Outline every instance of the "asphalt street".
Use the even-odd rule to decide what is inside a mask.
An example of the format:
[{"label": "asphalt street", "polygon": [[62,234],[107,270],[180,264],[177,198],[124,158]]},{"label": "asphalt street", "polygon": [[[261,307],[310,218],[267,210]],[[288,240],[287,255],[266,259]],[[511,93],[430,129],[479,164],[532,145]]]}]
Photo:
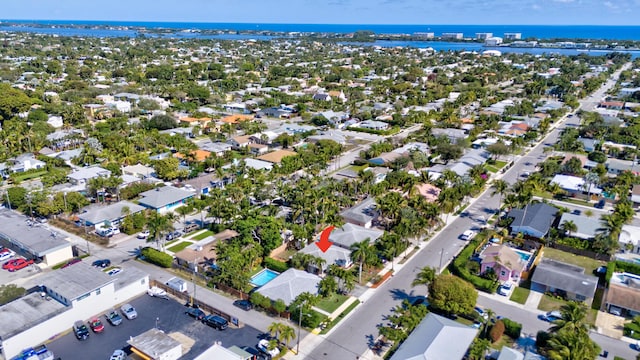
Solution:
[{"label": "asphalt street", "polygon": [[[482,194],[465,210],[470,216],[456,218],[428,243],[426,247],[411,258],[408,263],[389,280],[376,290],[376,294],[360,305],[351,316],[344,320],[342,324],[327,336],[311,351],[303,353],[305,359],[365,359],[363,356],[378,335],[377,325],[383,323],[390,310],[401,303],[403,299],[412,296],[425,295],[426,289],[422,287],[411,288],[411,283],[419,269],[425,266],[444,267],[462,248],[465,243],[457,238],[466,229],[479,227],[478,216],[487,217],[498,207],[499,197],[490,195],[493,190],[489,189]],[[574,116],[565,118],[525,156],[515,158],[513,166],[505,172],[502,178],[510,183],[514,183],[522,172],[532,170],[537,162],[542,160],[547,156],[543,152],[544,147],[555,143],[562,129],[566,126],[579,126],[579,119]],[[591,110],[615,82],[611,80],[581,103],[585,110]],[[499,312],[500,308],[493,311]]]}]

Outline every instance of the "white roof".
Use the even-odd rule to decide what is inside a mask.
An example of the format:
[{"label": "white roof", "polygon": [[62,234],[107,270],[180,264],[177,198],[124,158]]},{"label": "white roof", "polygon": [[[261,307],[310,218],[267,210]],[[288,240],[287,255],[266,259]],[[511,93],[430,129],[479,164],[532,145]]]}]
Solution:
[{"label": "white roof", "polygon": [[[582,178],[568,175],[555,175],[551,182],[559,185],[562,189],[571,191],[575,191],[586,192],[586,189],[582,186],[584,186],[584,181]],[[602,189],[598,188],[595,184],[590,184],[590,192],[593,194],[598,194],[602,193]]]},{"label": "white roof", "polygon": [[625,244],[630,243],[636,246],[640,245],[640,227],[636,226],[628,225],[623,225],[619,237],[619,242]]},{"label": "white roof", "polygon": [[308,292],[314,295],[318,293],[318,285],[321,279],[319,276],[300,270],[291,268],[276,277],[276,278],[259,288],[257,292],[273,300],[282,299],[286,305],[289,305],[296,297],[305,292]]}]

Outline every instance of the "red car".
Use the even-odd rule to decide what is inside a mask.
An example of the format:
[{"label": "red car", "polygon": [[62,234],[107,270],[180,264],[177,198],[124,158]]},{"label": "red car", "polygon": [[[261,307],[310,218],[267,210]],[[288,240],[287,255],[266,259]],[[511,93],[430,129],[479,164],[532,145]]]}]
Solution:
[{"label": "red car", "polygon": [[24,268],[34,263],[34,261],[32,260],[27,260],[23,258],[19,258],[17,259],[13,259],[8,261],[4,264],[3,265],[3,269],[5,269],[11,272],[13,272]]},{"label": "red car", "polygon": [[100,320],[96,318],[89,320],[89,324],[93,332],[94,331],[96,333],[100,333],[104,330],[104,326]]},{"label": "red car", "polygon": [[73,258],[63,265],[61,268],[66,268],[72,265],[82,261],[82,259],[80,258]]}]

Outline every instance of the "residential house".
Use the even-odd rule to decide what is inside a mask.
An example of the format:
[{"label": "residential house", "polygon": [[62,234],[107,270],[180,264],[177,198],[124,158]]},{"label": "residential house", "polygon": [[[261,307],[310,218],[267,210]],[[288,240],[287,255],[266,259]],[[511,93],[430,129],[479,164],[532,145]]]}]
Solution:
[{"label": "residential house", "polygon": [[137,165],[132,165],[123,167],[122,170],[123,174],[134,176],[139,177],[137,178],[143,179],[154,176],[155,172],[154,168],[140,164],[135,164]]},{"label": "residential house", "polygon": [[212,118],[207,117],[199,118],[195,118],[186,116],[184,117],[180,117],[179,120],[180,123],[187,124],[191,127],[198,126],[202,128],[206,128],[212,120]]},{"label": "residential house", "polygon": [[467,351],[477,334],[478,330],[468,326],[435,314],[431,312],[424,318],[399,347],[395,353],[391,356],[390,360],[442,360],[463,359]]},{"label": "residential house", "polygon": [[584,268],[569,264],[549,259],[543,259],[536,267],[531,280],[531,289],[543,293],[550,292],[564,297],[570,300],[585,302],[590,307],[598,284],[598,277],[584,273]]},{"label": "residential house", "polygon": [[537,238],[544,238],[548,233],[552,224],[554,221],[558,212],[557,208],[543,203],[535,203],[527,206],[522,209],[511,209],[507,216],[514,219],[510,226],[512,235],[520,233]]},{"label": "residential house", "polygon": [[633,253],[640,254],[640,227],[631,225],[623,225],[619,237],[618,242],[620,246],[620,249]]},{"label": "residential house", "polygon": [[313,143],[317,142],[321,140],[330,140],[335,142],[341,145],[345,145],[347,143],[346,138],[343,134],[336,131],[330,130],[331,131],[322,132],[318,134],[307,137],[306,140],[308,142]]},{"label": "residential house", "polygon": [[372,158],[368,160],[371,164],[379,166],[392,163],[394,161],[400,158],[409,156],[407,155],[409,154],[394,152],[384,152],[386,153],[381,153],[379,156]]},{"label": "residential house", "polygon": [[32,170],[44,169],[46,167],[46,163],[35,158],[35,156],[31,153],[26,153],[13,158],[7,160],[8,164],[7,168],[9,173],[11,172],[20,173]]},{"label": "residential house", "polygon": [[281,107],[272,107],[268,108],[262,109],[256,113],[256,117],[270,117],[275,118],[288,119],[292,116],[293,112],[285,109]]},{"label": "residential house", "polygon": [[[373,173],[374,174],[374,178],[373,180],[374,184],[378,184],[386,179],[387,174],[391,172],[392,171],[391,169],[386,167],[377,166],[373,168],[369,167],[363,170],[365,171],[369,171]],[[357,173],[356,176],[357,178]]]},{"label": "residential house", "polygon": [[250,158],[246,158],[242,161],[244,161],[246,167],[251,168],[258,170],[263,170],[270,171],[273,167],[273,163],[271,162]]},{"label": "residential house", "polygon": [[234,125],[245,121],[251,121],[255,118],[251,115],[234,114],[225,117],[221,119],[222,124],[223,123],[230,124]]},{"label": "residential house", "polygon": [[583,178],[574,176],[558,174],[549,182],[553,184],[558,184],[559,187],[570,195],[573,196],[589,193],[593,195],[598,195],[602,194],[603,190],[596,185],[598,184],[590,184],[587,192],[587,187]]},{"label": "residential house", "polygon": [[99,177],[107,178],[111,176],[111,171],[97,166],[92,166],[90,167],[83,167],[78,170],[67,175],[68,180],[74,185],[85,187],[89,180]]},{"label": "residential house", "polygon": [[165,186],[163,187],[158,187],[140,194],[141,198],[138,203],[145,207],[156,211],[163,214],[172,211],[186,203],[187,201],[195,196],[193,192],[181,189],[171,186]]},{"label": "residential house", "polygon": [[635,94],[636,92],[640,92],[640,87],[629,88],[625,87],[626,88],[622,88],[619,90],[618,97],[622,98],[631,96]]},{"label": "residential house", "polygon": [[324,101],[329,102],[333,100],[329,94],[321,93],[317,93],[312,96],[313,101],[314,100],[319,101]]},{"label": "residential house", "polygon": [[248,145],[248,146],[250,154],[257,156],[267,153],[269,151],[269,147],[267,145],[255,143],[252,143]]},{"label": "residential house", "polygon": [[605,306],[610,313],[617,310],[622,316],[634,317],[640,315],[640,276],[628,273],[613,273],[612,277],[611,277],[605,301]]},{"label": "residential house", "polygon": [[468,136],[464,130],[451,128],[431,128],[431,134],[435,137],[446,137],[450,142],[455,144],[459,140],[464,139]]},{"label": "residential house", "polygon": [[598,145],[599,145],[599,141],[598,139],[594,139],[578,137],[578,139],[577,140],[583,144],[583,148],[586,152],[590,152],[595,151]]},{"label": "residential house", "polygon": [[179,135],[191,139],[201,135],[201,130],[196,130],[196,128],[194,127],[179,127],[177,128],[159,131],[159,133],[164,134],[171,136],[174,136]]},{"label": "residential house", "polygon": [[594,239],[600,228],[602,227],[597,219],[595,219],[585,216],[581,215],[577,215],[569,213],[563,213],[558,224],[558,228],[563,229],[563,224],[569,221],[573,222],[576,226],[577,230],[570,233],[569,236],[578,238],[583,239]]},{"label": "residential house", "polygon": [[358,204],[348,209],[341,212],[340,215],[344,220],[345,222],[353,224],[367,228],[371,228],[373,221],[377,218],[379,214],[376,208],[375,198],[369,197]]},{"label": "residential house", "polygon": [[624,106],[624,102],[620,101],[603,101],[598,104],[598,107],[607,109],[616,110],[622,110]]},{"label": "residential house", "polygon": [[638,184],[634,185],[633,184],[631,196],[630,198],[634,205],[636,206],[640,206],[640,185]]},{"label": "residential house", "polygon": [[251,143],[250,136],[251,135],[245,135],[243,136],[237,136],[227,140],[227,143],[231,145],[233,150],[240,150],[246,147]]},{"label": "residential house", "polygon": [[489,152],[483,149],[471,149],[466,152],[461,158],[454,162],[450,162],[450,163],[446,165],[446,168],[454,172],[460,176],[464,176],[475,166],[482,165],[488,161],[491,156]]},{"label": "residential house", "polygon": [[605,165],[607,169],[607,174],[610,176],[616,176],[620,174],[625,171],[629,171],[637,173],[640,167],[634,165],[633,161],[627,160],[623,160],[610,158],[606,161]]},{"label": "residential house", "polygon": [[146,209],[139,205],[126,201],[119,201],[119,202],[107,205],[94,204],[84,208],[82,213],[77,216],[84,226],[101,226],[107,223],[113,226],[119,225],[126,216],[135,214]]},{"label": "residential house", "polygon": [[272,163],[279,164],[282,160],[285,157],[298,155],[295,151],[280,149],[263,155],[258,157],[257,159]]},{"label": "residential house", "polygon": [[351,257],[351,250],[336,246],[332,246],[327,249],[327,251],[321,251],[319,247],[315,243],[311,243],[303,248],[300,252],[324,259],[325,263],[321,265],[320,269],[317,268],[318,264],[310,264],[308,269],[305,269],[311,273],[322,274],[327,270],[329,266],[334,264],[341,267],[348,268],[353,264]]},{"label": "residential house", "polygon": [[333,230],[328,238],[335,245],[349,250],[353,244],[361,242],[368,239],[370,243],[376,242],[384,233],[384,231],[372,228],[368,228],[350,223],[347,223],[342,226]]},{"label": "residential house", "polygon": [[226,153],[232,150],[233,145],[227,142],[227,143],[216,141],[218,142],[214,142],[207,138],[208,139],[201,140],[195,143],[201,150],[205,150],[218,157],[222,157]]},{"label": "residential house", "polygon": [[180,153],[175,153],[174,156],[175,157],[182,160],[184,162],[188,162],[186,163],[193,161],[197,162],[201,162],[211,156],[211,152],[205,150],[197,149],[198,150],[193,150],[187,155]]},{"label": "residential house", "polygon": [[302,125],[285,123],[281,126],[273,131],[277,136],[281,134],[285,133],[292,136],[301,134],[308,133],[317,129],[316,127],[307,125]]},{"label": "residential house", "polygon": [[280,135],[274,131],[265,131],[263,132],[254,134],[250,136],[250,142],[255,143],[266,145],[272,144],[272,142]]},{"label": "residential house", "polygon": [[345,102],[347,101],[347,98],[342,90],[338,91],[329,91],[328,94],[333,99],[339,100],[339,101],[344,103]]},{"label": "residential house", "polygon": [[257,289],[256,291],[266,297],[274,301],[281,299],[288,306],[301,294],[307,292],[313,295],[318,294],[318,286],[321,280],[319,276],[298,269],[290,268],[269,282]]},{"label": "residential house", "polygon": [[366,129],[381,131],[386,130],[389,128],[389,124],[385,122],[378,121],[372,120],[366,120],[359,123],[358,127]]},{"label": "residential house", "polygon": [[498,281],[503,282],[513,281],[517,283],[520,281],[523,271],[527,270],[528,260],[524,260],[516,250],[506,245],[489,245],[480,255],[481,263],[480,272],[484,273],[492,269],[497,276]]},{"label": "residential house", "polygon": [[62,127],[63,127],[64,123],[63,122],[63,118],[60,116],[49,115],[48,118],[47,123],[53,127],[53,128],[58,129]]},{"label": "residential house", "polygon": [[217,248],[219,242],[227,241],[240,235],[236,231],[228,229],[214,235],[208,236],[192,244],[175,254],[176,261],[179,265],[187,267],[193,270],[198,266],[204,265],[209,266],[214,265],[217,258],[216,248]]},{"label": "residential house", "polygon": [[227,111],[236,114],[249,114],[250,112],[245,103],[231,103],[229,104],[222,105],[226,112]]}]

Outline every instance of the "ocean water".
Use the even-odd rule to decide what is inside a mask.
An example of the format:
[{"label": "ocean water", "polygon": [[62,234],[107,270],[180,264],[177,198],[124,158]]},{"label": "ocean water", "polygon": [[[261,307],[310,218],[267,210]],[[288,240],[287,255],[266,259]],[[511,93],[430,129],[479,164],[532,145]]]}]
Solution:
[{"label": "ocean water", "polygon": [[[465,37],[471,37],[480,32],[490,32],[497,36],[502,36],[506,32],[512,32],[521,33],[523,38],[529,37],[543,39],[563,38],[574,39],[640,40],[640,26],[590,26],[586,25],[572,26],[547,25],[407,25],[351,24],[279,24],[257,23],[203,23],[181,22],[137,22],[115,21],[56,21],[34,20],[0,20],[4,22],[60,26],[69,25],[80,25],[89,26],[104,25],[117,27],[122,26],[174,29],[209,29],[244,31],[248,30],[259,31],[294,32],[318,32],[349,33],[361,30],[373,31],[378,34],[412,34],[416,32],[434,32],[437,37],[444,32],[462,32]],[[135,36],[136,31],[114,30],[121,34],[116,36]],[[0,30],[5,30],[5,26],[0,26]]]}]

